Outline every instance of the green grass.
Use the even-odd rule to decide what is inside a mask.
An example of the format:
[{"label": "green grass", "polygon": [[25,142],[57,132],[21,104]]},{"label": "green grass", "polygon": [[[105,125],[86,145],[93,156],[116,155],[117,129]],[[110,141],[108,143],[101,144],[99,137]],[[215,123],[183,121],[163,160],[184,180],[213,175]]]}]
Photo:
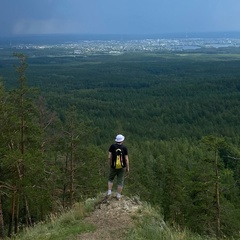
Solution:
[{"label": "green grass", "polygon": [[[59,214],[51,214],[46,221],[38,224],[34,227],[25,229],[21,234],[13,237],[13,239],[18,240],[76,240],[78,235],[85,232],[90,232],[95,230],[94,226],[84,222],[84,217],[90,212],[94,210],[95,205],[99,200],[100,196],[95,199],[89,199],[84,203],[79,203],[75,205],[73,209]],[[211,238],[207,236],[201,236],[193,233],[188,230],[180,230],[180,229],[171,227],[165,223],[159,210],[150,206],[149,204],[145,203],[143,205],[133,217],[134,223],[134,227],[129,231],[125,237],[125,240],[195,240],[212,240],[217,238]]]},{"label": "green grass", "polygon": [[84,222],[84,218],[87,214],[89,212],[93,210],[94,200],[90,200],[83,204],[79,203],[75,205],[73,209],[59,214],[51,214],[45,222],[39,223],[33,227],[25,229],[21,234],[14,237],[15,240],[67,240],[65,239],[72,240],[77,239],[77,237],[80,233],[94,231],[95,227],[91,225]]},{"label": "green grass", "polygon": [[137,215],[136,213],[135,220],[135,227],[129,231],[128,235],[126,239],[127,240],[146,240],[144,239],[153,240],[210,240],[213,238],[203,237],[202,237],[196,234],[194,234],[187,230],[184,230],[184,231],[170,227],[164,222],[160,213],[160,212],[153,208],[149,205],[145,205]]}]

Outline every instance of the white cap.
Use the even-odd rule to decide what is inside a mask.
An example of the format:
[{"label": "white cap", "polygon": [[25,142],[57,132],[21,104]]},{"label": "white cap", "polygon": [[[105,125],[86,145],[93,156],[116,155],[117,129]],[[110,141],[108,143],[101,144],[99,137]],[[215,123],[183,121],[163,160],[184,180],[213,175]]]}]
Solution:
[{"label": "white cap", "polygon": [[123,142],[125,138],[123,135],[119,134],[116,136],[116,137],[115,141],[118,142]]}]

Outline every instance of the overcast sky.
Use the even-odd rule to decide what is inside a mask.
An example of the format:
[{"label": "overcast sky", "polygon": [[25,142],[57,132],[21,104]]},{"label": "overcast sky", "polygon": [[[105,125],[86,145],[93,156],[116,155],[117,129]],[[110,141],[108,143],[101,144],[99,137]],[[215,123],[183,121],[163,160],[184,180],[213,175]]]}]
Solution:
[{"label": "overcast sky", "polygon": [[53,33],[100,34],[152,34],[165,33],[188,32],[234,31],[240,31],[240,0],[39,0],[0,0],[0,36],[15,34],[49,34]]}]

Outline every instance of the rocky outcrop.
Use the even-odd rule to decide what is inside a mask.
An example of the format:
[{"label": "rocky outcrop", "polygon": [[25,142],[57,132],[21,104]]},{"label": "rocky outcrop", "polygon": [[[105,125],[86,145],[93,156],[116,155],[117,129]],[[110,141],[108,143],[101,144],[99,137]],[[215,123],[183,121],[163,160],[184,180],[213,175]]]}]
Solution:
[{"label": "rocky outcrop", "polygon": [[142,203],[135,197],[131,198],[124,196],[119,200],[114,197],[115,195],[106,198],[106,196],[102,195],[97,202],[95,206],[95,210],[85,220],[89,223],[95,225],[97,231],[82,234],[77,238],[80,240],[96,240],[103,239],[105,240],[124,239],[124,236],[129,229],[133,226],[133,216],[141,213]]}]

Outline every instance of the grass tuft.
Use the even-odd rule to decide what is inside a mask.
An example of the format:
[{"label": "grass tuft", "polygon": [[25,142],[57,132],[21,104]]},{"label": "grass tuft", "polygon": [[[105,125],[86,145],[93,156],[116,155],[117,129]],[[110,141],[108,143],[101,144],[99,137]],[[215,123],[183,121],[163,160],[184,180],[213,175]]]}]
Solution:
[{"label": "grass tuft", "polygon": [[210,238],[204,237],[194,234],[187,230],[181,231],[168,226],[164,221],[160,212],[160,210],[153,208],[148,204],[145,203],[144,205],[134,217],[135,223],[135,227],[129,231],[128,236],[127,234],[126,240],[146,240],[144,239],[153,240],[210,240]]},{"label": "grass tuft", "polygon": [[14,237],[15,240],[33,240],[31,239],[38,240],[72,240],[76,239],[78,235],[84,232],[94,231],[95,227],[83,221],[84,217],[92,210],[94,205],[90,200],[85,204],[81,203],[77,203],[72,209],[68,211],[64,211],[59,214],[50,214],[45,222],[41,222],[37,224],[33,227],[24,229],[22,233]]}]

